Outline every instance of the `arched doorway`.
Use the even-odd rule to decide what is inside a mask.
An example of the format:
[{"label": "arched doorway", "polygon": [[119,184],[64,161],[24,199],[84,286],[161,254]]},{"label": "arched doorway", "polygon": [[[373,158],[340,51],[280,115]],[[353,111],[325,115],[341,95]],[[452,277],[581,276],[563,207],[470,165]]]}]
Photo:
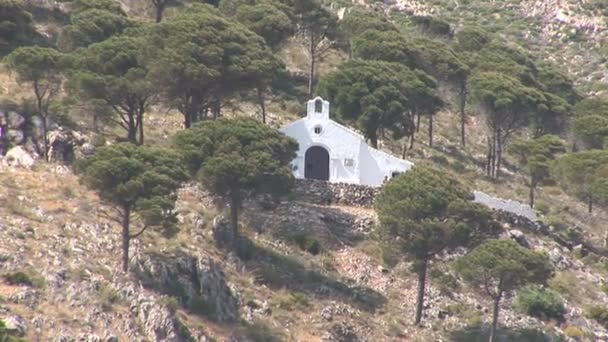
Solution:
[{"label": "arched doorway", "polygon": [[305,154],[305,178],[310,179],[329,180],[329,155],[328,151],[324,148],[319,146],[313,146],[308,149]]}]

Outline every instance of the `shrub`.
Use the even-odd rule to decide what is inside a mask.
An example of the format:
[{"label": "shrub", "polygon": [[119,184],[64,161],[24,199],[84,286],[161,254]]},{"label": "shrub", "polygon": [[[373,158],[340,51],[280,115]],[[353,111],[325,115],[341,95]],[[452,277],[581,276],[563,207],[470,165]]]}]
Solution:
[{"label": "shrub", "polygon": [[585,314],[587,318],[593,319],[605,327],[608,327],[608,310],[603,307],[599,306],[592,306],[587,309]]},{"label": "shrub", "polygon": [[171,314],[175,314],[179,306],[179,304],[176,298],[174,297],[168,296],[164,296],[159,299],[159,304],[167,307]]},{"label": "shrub", "polygon": [[550,212],[550,208],[548,204],[546,202],[542,201],[537,201],[534,206],[536,210],[538,210],[541,214],[546,215]]},{"label": "shrub", "polygon": [[457,279],[451,273],[443,271],[439,269],[431,269],[430,273],[430,277],[434,280],[435,284],[440,292],[444,295],[449,296],[455,292],[460,286]]},{"label": "shrub", "polygon": [[297,244],[300,249],[309,253],[313,255],[316,255],[320,253],[322,249],[321,244],[319,240],[305,233],[298,233],[293,236],[293,241]]},{"label": "shrub", "polygon": [[203,316],[209,316],[215,314],[215,309],[212,304],[206,301],[204,297],[196,295],[188,299],[186,305],[189,311],[192,313]]},{"label": "shrub", "polygon": [[566,336],[578,341],[582,339],[584,335],[583,331],[579,328],[575,326],[567,326],[563,331]]},{"label": "shrub", "polygon": [[111,311],[113,304],[120,302],[120,297],[117,291],[113,288],[106,284],[102,284],[97,291],[102,310],[105,312]]},{"label": "shrub", "polygon": [[271,302],[274,307],[281,309],[290,311],[298,307],[308,307],[310,304],[306,296],[302,294],[298,293],[287,293],[283,292],[277,294],[273,297]]},{"label": "shrub", "polygon": [[547,318],[561,318],[565,312],[565,308],[562,300],[556,292],[549,289],[542,288],[535,286],[529,286],[519,291],[514,303],[514,308],[518,311],[534,317],[549,319]]},{"label": "shrub", "polygon": [[6,282],[10,285],[25,285],[40,288],[44,286],[44,280],[41,276],[34,272],[29,272],[17,271],[19,272],[8,273],[3,276]]}]

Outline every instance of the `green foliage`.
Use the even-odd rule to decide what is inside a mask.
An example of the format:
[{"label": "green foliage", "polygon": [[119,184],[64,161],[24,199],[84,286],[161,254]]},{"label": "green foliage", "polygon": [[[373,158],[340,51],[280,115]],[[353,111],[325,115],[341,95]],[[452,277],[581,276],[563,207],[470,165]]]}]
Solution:
[{"label": "green foliage", "polygon": [[309,234],[305,233],[296,233],[292,238],[297,245],[300,249],[309,253],[313,255],[317,255],[321,252],[322,248],[320,241],[313,236]]},{"label": "green foliage", "polygon": [[15,336],[14,337],[13,331],[10,331],[6,326],[6,325],[2,319],[0,319],[0,341],[5,342],[25,342],[25,340],[19,338]]},{"label": "green foliage", "polygon": [[274,295],[271,301],[272,306],[282,310],[292,311],[292,310],[305,308],[310,306],[308,299],[305,294],[297,293],[279,292],[278,294]]},{"label": "green foliage", "polygon": [[416,15],[411,18],[414,23],[425,33],[430,35],[437,36],[451,37],[452,33],[451,29],[450,24],[436,17],[430,16],[418,16]]},{"label": "green foliage", "polygon": [[93,43],[100,42],[109,38],[112,36],[120,34],[126,29],[134,25],[125,15],[100,9],[88,9],[88,10],[76,13],[71,16],[71,24],[63,27],[57,43],[63,50],[72,51],[80,47],[85,47]]},{"label": "green foliage", "polygon": [[553,172],[556,179],[564,191],[585,201],[588,205],[589,212],[591,212],[594,203],[598,201],[603,202],[608,198],[608,184],[606,184],[606,177],[608,170],[608,152],[601,150],[590,150],[585,152],[570,153],[558,159],[554,165]]},{"label": "green foliage", "polygon": [[572,125],[572,129],[577,138],[581,141],[584,147],[594,149],[599,149],[603,148],[608,136],[608,117],[597,115],[589,115],[587,116],[577,117],[573,119]]},{"label": "green foliage", "polygon": [[[503,293],[517,289],[528,284],[544,284],[552,275],[553,269],[546,256],[542,254],[528,250],[511,240],[502,239],[498,240],[492,239],[482,244],[455,262],[455,269],[464,280],[474,287],[479,289],[487,295],[495,299],[500,297]],[[487,284],[495,284],[490,286]]]},{"label": "green foliage", "polygon": [[457,31],[455,36],[457,44],[457,48],[462,51],[472,52],[476,52],[480,50],[484,47],[490,42],[492,38],[490,34],[486,31],[480,27],[472,26],[466,26],[461,29]]},{"label": "green foliage", "polygon": [[43,288],[45,285],[45,281],[43,277],[37,272],[32,270],[28,270],[24,271],[19,271],[3,275],[4,280],[11,285],[24,285],[31,286],[37,288]]},{"label": "green foliage", "polygon": [[338,29],[339,37],[341,41],[341,45],[348,50],[353,49],[353,41],[368,31],[374,31],[380,33],[386,33],[388,37],[393,37],[400,36],[398,30],[382,13],[359,7],[355,7],[347,12],[344,17],[339,23]]},{"label": "green foliage", "polygon": [[592,97],[580,101],[574,108],[575,116],[572,122],[572,130],[575,136],[580,142],[583,148],[596,149],[602,149],[608,137],[608,100],[602,97]]},{"label": "green foliage", "polygon": [[[79,177],[79,181],[90,189],[95,190],[103,201],[112,206],[116,210],[114,220],[122,225],[123,251],[123,270],[127,272],[128,264],[128,252],[129,240],[141,234],[147,227],[154,226],[168,227],[175,223],[174,205],[177,197],[176,192],[182,181],[186,179],[187,174],[179,154],[171,150],[163,148],[143,146],[139,147],[126,143],[99,147],[93,156],[79,160],[74,165],[74,171]],[[130,232],[130,222],[135,214],[143,228],[136,235]]]},{"label": "green foliage", "polygon": [[441,100],[435,93],[436,86],[433,80],[422,73],[411,70],[401,64],[377,61],[368,61],[352,60],[340,65],[338,70],[324,77],[320,82],[318,92],[329,100],[332,104],[340,118],[354,122],[357,126],[371,142],[372,146],[376,147],[380,129],[386,129],[392,132],[395,138],[413,133],[413,118],[408,115],[414,107],[421,113],[436,112],[442,104]]},{"label": "green foliage", "polygon": [[123,11],[119,2],[114,0],[63,0],[64,2],[68,2],[72,10],[72,14],[78,14],[86,11],[95,9],[98,10],[102,10],[121,15],[126,16],[126,13]]},{"label": "green foliage", "polygon": [[181,156],[174,151],[158,147],[151,147],[145,146],[137,147],[130,144],[123,143],[98,148],[93,156],[79,160],[74,164],[74,169],[80,178],[80,182],[89,188],[98,192],[100,198],[110,204],[136,212],[140,215],[144,223],[148,225],[158,225],[165,214],[170,213],[173,209],[176,196],[175,192],[186,177],[186,172],[180,162]]},{"label": "green foliage", "polygon": [[42,91],[52,88],[57,87],[55,84],[59,83],[59,73],[64,65],[65,61],[62,54],[54,49],[34,46],[32,47],[22,47],[15,50],[8,55],[5,60],[10,70],[16,73],[20,82],[39,83]]},{"label": "green foliage", "polygon": [[287,38],[293,34],[294,28],[290,18],[281,8],[281,4],[268,1],[269,2],[259,2],[252,5],[243,4],[236,7],[235,18],[252,31],[264,38],[267,45],[275,51]]},{"label": "green foliage", "polygon": [[103,311],[107,312],[112,310],[112,306],[120,301],[120,297],[117,291],[108,285],[106,284],[101,284],[97,290],[97,295]]},{"label": "green foliage", "polygon": [[596,321],[600,324],[605,327],[608,327],[608,309],[605,308],[601,306],[592,306],[586,309],[585,316]]},{"label": "green foliage", "polygon": [[486,236],[495,234],[498,228],[487,209],[478,204],[472,203],[472,194],[461,184],[449,175],[425,166],[416,166],[412,170],[393,178],[383,186],[376,198],[374,204],[380,223],[381,235],[403,255],[411,257],[414,261],[414,268],[419,278],[419,288],[416,315],[416,324],[420,323],[422,315],[424,287],[428,262],[437,254],[445,250],[465,245],[474,245]]},{"label": "green foliage", "polygon": [[211,302],[206,301],[204,297],[196,295],[188,298],[186,305],[187,309],[192,313],[203,316],[209,317],[216,313],[216,309]]},{"label": "green foliage", "polygon": [[278,198],[289,193],[294,183],[290,162],[294,159],[298,147],[295,141],[274,129],[252,119],[239,118],[231,120],[222,118],[212,121],[205,121],[177,134],[174,140],[174,144],[178,150],[182,152],[191,173],[197,175],[204,186],[214,194],[228,200],[231,208],[231,221],[234,234],[238,229],[238,211],[244,200],[263,193]]},{"label": "green foliage", "polygon": [[[496,336],[500,308],[499,304],[505,292],[510,292],[529,284],[544,284],[552,276],[553,268],[546,255],[529,250],[510,239],[492,239],[485,242],[454,262],[454,268],[463,280],[493,300],[493,317],[490,336]],[[495,340],[491,337],[490,342]]]},{"label": "green foliage", "polygon": [[579,328],[575,326],[570,325],[563,329],[565,335],[577,341],[581,341],[584,336],[584,332]]},{"label": "green foliage", "polygon": [[70,74],[70,80],[68,87],[71,94],[82,101],[93,103],[106,110],[100,112],[112,113],[116,116],[110,119],[119,124],[127,133],[128,142],[142,144],[144,138],[143,119],[152,96],[157,92],[158,86],[153,84],[148,74],[148,69],[143,60],[145,40],[139,36],[120,35],[112,37],[101,42],[89,45],[86,49],[81,49],[76,52],[72,61],[74,70]]},{"label": "green foliage", "polygon": [[[148,60],[155,82],[162,87],[165,100],[184,115],[185,127],[189,127],[192,123],[200,120],[212,104],[218,105],[221,100],[235,94],[239,91],[251,89],[262,83],[268,83],[282,67],[266,46],[263,39],[239,23],[230,21],[223,17],[217,9],[207,5],[197,5],[169,20],[154,26],[147,37],[148,45]],[[219,115],[218,108],[213,108],[215,117]]]},{"label": "green foliage", "polygon": [[514,309],[522,313],[532,316],[544,319],[551,319],[549,318],[561,319],[565,312],[565,307],[561,298],[557,293],[549,289],[536,286],[529,286],[518,291],[514,304]]},{"label": "green foliage", "polygon": [[565,148],[564,144],[559,137],[552,135],[545,135],[528,141],[523,140],[517,141],[509,146],[509,151],[518,157],[518,162],[523,168],[528,177],[527,184],[530,189],[530,197],[529,202],[532,207],[534,204],[534,191],[537,185],[550,177],[550,172],[551,164],[558,153],[565,152]]},{"label": "green foliage", "polygon": [[0,0],[0,56],[1,56],[9,52],[16,47],[29,44],[34,37],[36,32],[33,24],[32,15],[24,9],[24,4],[22,0]]},{"label": "green foliage", "polygon": [[47,126],[49,117],[56,112],[57,108],[54,104],[55,103],[62,85],[62,79],[61,74],[65,68],[65,56],[55,49],[33,46],[31,47],[20,47],[11,52],[5,59],[9,70],[16,73],[18,82],[28,83],[35,98],[35,115],[42,121],[42,148],[36,142],[35,146],[37,153],[48,160],[48,153],[49,149],[47,135]]},{"label": "green foliage", "polygon": [[11,285],[26,285],[30,286],[32,285],[32,281],[30,277],[26,274],[23,272],[17,271],[19,272],[10,273],[3,276],[6,282]]},{"label": "green foliage", "polygon": [[430,271],[430,277],[434,280],[434,284],[439,290],[443,295],[450,296],[457,292],[461,285],[458,283],[458,279],[448,272],[435,268]]},{"label": "green foliage", "polygon": [[383,186],[375,201],[375,205],[384,234],[393,239],[399,239],[402,253],[407,254],[418,260],[424,260],[447,248],[478,242],[486,236],[496,233],[497,227],[491,217],[491,213],[483,207],[472,202],[472,194],[459,182],[448,174],[423,166],[416,166],[410,171],[392,179]]},{"label": "green foliage", "polygon": [[299,29],[299,31],[304,37],[305,46],[308,53],[309,60],[308,91],[309,98],[313,96],[313,85],[315,81],[316,62],[325,55],[331,46],[331,40],[335,39],[338,33],[337,22],[337,18],[332,12],[325,8],[319,0],[293,0],[291,3],[294,10],[294,22]]}]

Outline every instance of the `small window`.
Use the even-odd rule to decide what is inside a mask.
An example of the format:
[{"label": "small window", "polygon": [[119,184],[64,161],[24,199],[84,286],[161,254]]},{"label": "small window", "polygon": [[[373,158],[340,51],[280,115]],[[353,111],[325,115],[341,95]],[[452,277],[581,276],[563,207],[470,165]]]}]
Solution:
[{"label": "small window", "polygon": [[344,166],[347,167],[353,167],[354,165],[354,160],[349,158],[345,159],[344,160]]},{"label": "small window", "polygon": [[322,132],[322,127],[320,126],[315,126],[314,128],[314,132],[316,135],[320,135]]},{"label": "small window", "polygon": [[322,111],[323,103],[321,99],[317,99],[315,102],[315,112],[318,113],[322,113]]},{"label": "small window", "polygon": [[396,177],[402,173],[400,172],[394,171],[393,173],[392,171],[391,178],[392,178]]}]

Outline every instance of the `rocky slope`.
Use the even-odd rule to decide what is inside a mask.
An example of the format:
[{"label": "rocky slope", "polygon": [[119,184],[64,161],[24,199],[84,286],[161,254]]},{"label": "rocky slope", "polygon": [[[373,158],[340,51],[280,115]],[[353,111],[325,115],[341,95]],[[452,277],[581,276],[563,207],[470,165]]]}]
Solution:
[{"label": "rocky slope", "polygon": [[[180,229],[170,237],[166,232],[149,232],[133,243],[132,274],[124,275],[119,270],[117,228],[103,218],[107,210],[93,195],[80,187],[68,168],[52,164],[35,166],[32,170],[3,166],[0,173],[0,191],[3,195],[0,213],[0,274],[4,275],[0,287],[0,316],[15,333],[33,341],[306,341],[396,341],[465,340],[476,332],[466,328],[471,321],[488,318],[489,302],[456,283],[446,287],[446,280],[438,276],[431,280],[423,328],[410,326],[414,308],[416,284],[407,263],[398,262],[394,267],[386,266],[379,246],[373,238],[375,214],[368,207],[321,204],[323,198],[309,192],[307,198],[298,196],[273,208],[254,203],[248,204],[244,222],[249,243],[244,255],[236,256],[219,247],[216,240],[224,224],[213,205],[213,200],[193,184],[183,188],[178,202]],[[563,287],[572,293],[566,296],[568,312],[562,323],[544,322],[512,312],[509,299],[504,302],[504,333],[516,336],[561,334],[561,330],[572,324],[598,339],[608,336],[606,330],[583,315],[583,306],[589,303],[608,303],[608,297],[600,289],[606,274],[597,271],[592,263],[546,237],[528,232],[523,227],[509,226],[506,234],[537,249],[547,251],[558,268]],[[320,244],[316,256],[299,248],[296,236],[314,237]],[[432,265],[434,269],[445,271],[450,255]],[[8,276],[22,271],[27,281]],[[583,303],[578,291],[585,290]]]}]

